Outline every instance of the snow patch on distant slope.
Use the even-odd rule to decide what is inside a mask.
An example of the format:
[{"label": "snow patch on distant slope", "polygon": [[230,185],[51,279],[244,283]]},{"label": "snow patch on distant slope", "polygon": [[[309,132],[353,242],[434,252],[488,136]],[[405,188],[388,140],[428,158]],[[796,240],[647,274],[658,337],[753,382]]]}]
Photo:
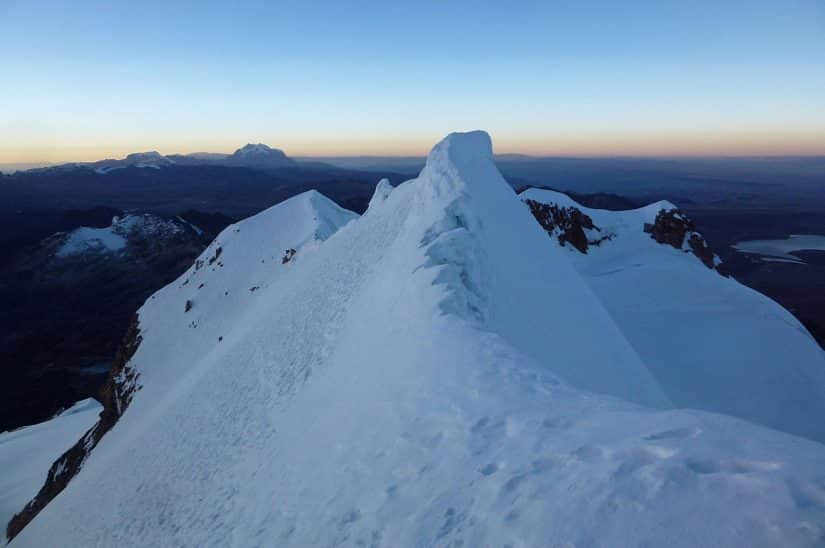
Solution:
[{"label": "snow patch on distant slope", "polygon": [[133,237],[152,238],[176,234],[182,230],[181,226],[173,221],[150,214],[128,215],[120,217],[114,217],[110,226],[103,228],[80,227],[68,233],[55,254],[62,258],[85,253],[96,253],[119,252],[126,249],[129,238]]},{"label": "snow patch on distant slope", "polygon": [[126,247],[126,241],[125,237],[118,233],[111,226],[103,228],[80,227],[69,233],[61,247],[57,250],[56,255],[62,257],[89,252],[96,252],[119,251]]}]

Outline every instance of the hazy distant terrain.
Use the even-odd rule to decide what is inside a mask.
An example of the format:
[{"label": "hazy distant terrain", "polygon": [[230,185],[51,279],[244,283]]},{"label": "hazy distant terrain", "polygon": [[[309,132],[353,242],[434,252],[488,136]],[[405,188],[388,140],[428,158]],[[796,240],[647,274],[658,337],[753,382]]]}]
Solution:
[{"label": "hazy distant terrain", "polygon": [[[608,192],[644,199],[666,194],[674,201],[686,207],[690,204],[709,206],[751,205],[799,207],[810,207],[812,202],[825,208],[825,157],[820,157],[642,158],[597,158],[537,157],[508,154],[496,156],[496,164],[505,176],[537,186],[546,186],[585,193]],[[318,158],[326,163],[346,168],[380,172],[390,171],[413,175],[423,166],[424,157],[365,157],[334,157]]]},{"label": "hazy distant terrain", "polygon": [[13,173],[18,171],[22,171],[30,169],[46,167],[51,164],[47,162],[30,162],[28,163],[0,163],[0,173]]}]

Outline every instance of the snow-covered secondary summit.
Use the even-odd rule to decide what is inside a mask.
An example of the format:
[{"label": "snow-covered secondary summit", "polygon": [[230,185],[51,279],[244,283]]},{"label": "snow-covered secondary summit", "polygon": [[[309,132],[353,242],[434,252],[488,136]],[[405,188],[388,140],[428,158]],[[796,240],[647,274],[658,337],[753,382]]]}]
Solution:
[{"label": "snow-covered secondary summit", "polygon": [[[804,327],[788,311],[764,295],[719,274],[697,257],[688,240],[699,237],[683,227],[659,239],[670,239],[670,245],[657,243],[651,234],[656,222],[670,212],[671,218],[687,219],[670,202],[660,202],[632,211],[606,211],[583,207],[564,194],[542,189],[529,189],[520,195],[536,214],[539,203],[563,212],[578,212],[590,227],[581,231],[590,245],[583,251],[565,244],[569,259],[598,297],[673,405],[721,412],[825,442],[825,354]],[[562,227],[555,226],[550,244],[565,240]]]},{"label": "snow-covered secondary summit", "polygon": [[672,399],[564,247],[549,245],[547,234],[495,169],[490,138],[483,132],[450,135],[433,149],[420,176],[397,186],[358,219],[317,193],[303,194],[226,229],[188,272],[148,300],[138,313],[141,342],[127,364],[135,373],[131,405],[87,457],[75,478],[13,541],[12,546],[43,546],[59,538],[62,545],[293,546],[543,546],[548,545],[815,546],[825,538],[825,445],[721,415],[671,409]]}]

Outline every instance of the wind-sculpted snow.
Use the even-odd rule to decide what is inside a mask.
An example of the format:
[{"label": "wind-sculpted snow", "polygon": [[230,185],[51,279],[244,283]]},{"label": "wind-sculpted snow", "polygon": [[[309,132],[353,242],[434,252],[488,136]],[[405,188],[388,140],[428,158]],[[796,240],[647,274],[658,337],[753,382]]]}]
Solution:
[{"label": "wind-sculpted snow", "polygon": [[571,251],[568,256],[605,306],[672,402],[677,406],[710,410],[729,414],[825,442],[825,355],[806,329],[787,311],[770,299],[707,268],[692,254],[685,233],[677,234],[677,241],[658,244],[643,230],[666,212],[678,211],[672,203],[662,201],[637,210],[613,212],[582,207],[563,194],[540,189],[530,189],[521,194],[522,199],[579,209],[613,237],[598,247],[591,246],[587,255]]},{"label": "wind-sculpted snow", "polygon": [[[57,538],[69,546],[337,546],[748,545],[816,545],[825,536],[825,483],[821,471],[825,446],[725,417],[688,411],[658,411],[572,387],[562,380],[654,405],[668,405],[657,384],[561,248],[547,246],[547,237],[492,165],[490,137],[477,132],[451,135],[434,148],[420,177],[394,188],[385,201],[318,242],[298,212],[307,197],[271,209],[226,231],[184,277],[156,294],[139,312],[144,340],[132,360],[143,385],[120,421],[100,443],[75,481],[14,540],[13,546],[39,546]],[[335,207],[316,194],[309,217],[328,217]],[[297,251],[286,265],[279,260],[287,247]]]},{"label": "wind-sculpted snow", "polygon": [[366,210],[374,209],[380,206],[389,196],[393,189],[393,187],[388,179],[382,178],[378,183]]},{"label": "wind-sculpted snow", "polygon": [[[453,302],[467,298],[472,315],[482,320],[486,329],[501,335],[522,352],[544,364],[549,370],[581,388],[607,393],[648,405],[666,407],[669,403],[633,349],[625,340],[612,320],[572,266],[563,251],[546,246],[547,236],[537,225],[493,164],[490,139],[485,132],[456,134],[435,146],[416,183],[418,199],[434,220],[425,226],[423,242],[431,246],[429,264],[438,264],[439,255],[448,254],[444,265],[436,269],[438,280],[457,279],[460,283],[447,284],[452,291],[446,300]],[[473,301],[484,302],[473,310]]]}]

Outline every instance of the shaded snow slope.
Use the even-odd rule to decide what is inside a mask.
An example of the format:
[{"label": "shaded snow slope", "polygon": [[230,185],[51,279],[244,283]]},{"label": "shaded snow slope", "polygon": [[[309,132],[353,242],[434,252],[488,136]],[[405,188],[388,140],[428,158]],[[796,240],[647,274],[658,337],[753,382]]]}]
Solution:
[{"label": "shaded snow slope", "polygon": [[584,254],[568,249],[570,259],[590,285],[675,406],[710,410],[732,415],[825,442],[825,354],[803,326],[787,311],[774,301],[730,278],[726,278],[707,268],[694,255],[655,242],[643,229],[645,223],[652,223],[659,211],[676,207],[665,201],[634,210],[613,212],[582,207],[563,194],[547,190],[531,189],[521,194],[522,199],[577,208],[590,217],[603,234],[612,234],[611,239],[591,248]]},{"label": "shaded snow slope", "polygon": [[6,432],[0,433],[0,523],[5,525],[39,490],[50,466],[59,456],[76,442],[96,421],[101,408],[100,404],[93,399],[86,399],[78,402],[73,406],[48,421]]},{"label": "shaded snow slope", "polygon": [[[131,361],[142,386],[120,421],[102,440],[73,482],[14,541],[12,546],[39,546],[59,537],[65,545],[290,546],[403,546],[672,545],[816,545],[825,536],[825,485],[821,473],[825,446],[728,418],[699,412],[656,411],[568,386],[558,377],[660,406],[667,403],[654,379],[572,265],[565,249],[548,246],[546,237],[493,166],[489,136],[475,132],[450,135],[434,148],[420,177],[397,187],[365,216],[351,221],[316,193],[283,203],[225,231],[187,274],[155,295],[139,312],[143,341]],[[331,235],[318,227],[334,216],[344,226]],[[297,251],[287,263],[277,259],[286,247]],[[314,222],[298,214],[306,206]]]}]

